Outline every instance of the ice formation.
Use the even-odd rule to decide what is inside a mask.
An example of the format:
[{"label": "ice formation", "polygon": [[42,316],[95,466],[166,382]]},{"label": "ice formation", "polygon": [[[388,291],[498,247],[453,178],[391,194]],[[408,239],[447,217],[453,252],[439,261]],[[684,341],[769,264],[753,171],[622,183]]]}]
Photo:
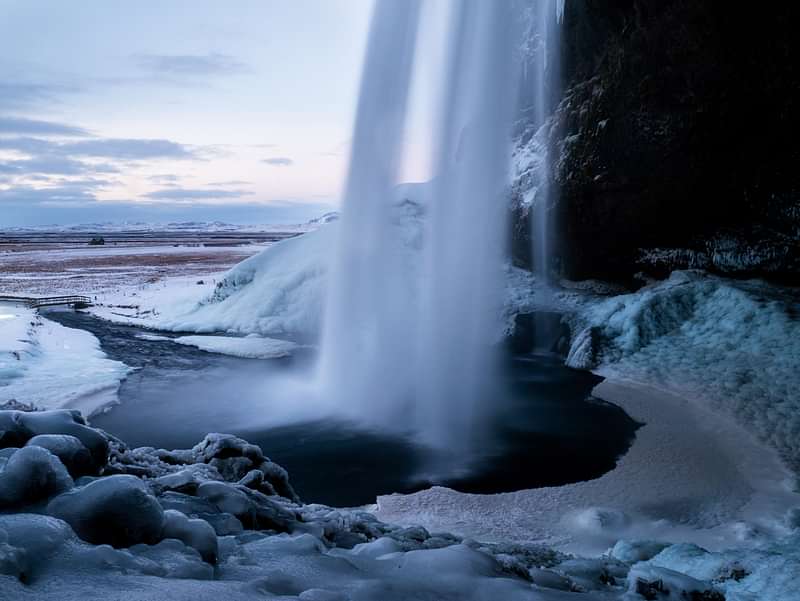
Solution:
[{"label": "ice formation", "polygon": [[[383,523],[367,512],[304,504],[294,494],[285,471],[262,455],[259,448],[231,435],[211,434],[191,449],[169,451],[150,447],[131,449],[121,441],[85,425],[79,415],[67,411],[32,413],[0,410],[0,496],[11,478],[28,481],[28,495],[0,514],[0,598],[71,601],[91,597],[134,601],[166,598],[208,601],[221,598],[246,601],[270,597],[301,600],[404,601],[410,598],[455,599],[468,601],[596,599],[619,600],[700,598],[709,600],[757,598],[764,601],[785,601],[795,594],[800,562],[796,536],[755,548],[713,552],[691,544],[672,544],[637,538],[616,543],[604,556],[583,558],[531,543],[482,543],[443,532]],[[13,447],[34,441],[44,430],[56,436],[73,436],[95,453],[105,449],[98,476],[72,479],[58,458],[39,446]],[[46,471],[55,478],[37,477]]]}]

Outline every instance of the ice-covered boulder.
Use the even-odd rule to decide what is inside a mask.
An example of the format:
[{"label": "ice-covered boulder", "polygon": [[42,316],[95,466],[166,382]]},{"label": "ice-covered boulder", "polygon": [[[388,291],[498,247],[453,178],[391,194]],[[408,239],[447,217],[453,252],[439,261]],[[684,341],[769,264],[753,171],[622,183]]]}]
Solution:
[{"label": "ice-covered boulder", "polygon": [[297,515],[264,494],[241,485],[224,482],[215,482],[209,481],[200,485],[197,490],[197,496],[208,501],[221,512],[228,513],[236,517],[246,528],[255,529],[268,529],[283,532],[290,532],[297,519]]},{"label": "ice-covered boulder", "polygon": [[161,540],[164,526],[164,512],[159,503],[140,479],[127,475],[116,475],[98,479],[84,486],[58,496],[47,505],[47,513],[63,520],[70,524],[81,539],[94,544],[109,544],[115,547],[125,547],[140,543],[152,544]]},{"label": "ice-covered boulder", "polygon": [[44,448],[60,459],[71,475],[75,478],[96,473],[97,466],[90,452],[76,436],[62,434],[41,434],[35,436],[28,441],[25,446],[36,446]]},{"label": "ice-covered boulder", "polygon": [[36,446],[29,446],[15,451],[8,459],[0,472],[0,510],[17,509],[43,501],[72,487],[74,482],[60,460],[46,449]]},{"label": "ice-covered boulder", "polygon": [[217,561],[218,553],[217,535],[213,527],[205,521],[200,519],[191,519],[179,511],[167,509],[164,513],[164,522],[163,537],[181,540],[184,544],[197,550],[204,561],[214,565]]},{"label": "ice-covered boulder", "polygon": [[663,551],[670,544],[657,541],[631,541],[619,540],[610,551],[611,556],[623,562],[631,564],[651,559]]},{"label": "ice-covered boulder", "polygon": [[4,574],[15,577],[23,582],[28,582],[46,565],[48,560],[69,540],[76,538],[68,525],[62,521],[48,516],[27,513],[0,515],[0,575]]},{"label": "ice-covered boulder", "polygon": [[725,601],[724,595],[714,589],[712,585],[675,571],[642,563],[634,566],[628,574],[628,587],[629,593],[634,593],[645,599],[662,601],[687,599],[705,601]]},{"label": "ice-covered boulder", "polygon": [[[225,480],[235,482],[247,479],[247,486],[266,494],[272,494],[272,491],[283,497],[295,501],[299,500],[289,481],[289,476],[285,469],[265,457],[260,447],[235,436],[217,433],[210,433],[192,449],[197,459],[216,468]],[[263,475],[261,482],[270,485],[261,487],[253,485],[257,476],[251,472],[258,469]]]},{"label": "ice-covered boulder", "polygon": [[67,435],[77,438],[88,451],[92,461],[92,473],[98,473],[107,463],[109,451],[109,445],[107,437],[100,431],[88,426],[78,411],[62,410],[37,412],[9,411],[0,411],[0,448],[11,447],[22,447],[32,438],[39,435]]}]

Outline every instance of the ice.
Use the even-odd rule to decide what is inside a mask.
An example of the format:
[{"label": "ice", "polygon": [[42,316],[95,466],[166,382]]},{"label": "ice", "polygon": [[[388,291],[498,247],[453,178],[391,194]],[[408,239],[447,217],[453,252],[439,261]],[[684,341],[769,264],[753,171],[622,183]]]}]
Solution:
[{"label": "ice", "polygon": [[25,446],[37,446],[46,449],[58,458],[68,470],[71,476],[78,477],[97,473],[97,467],[88,449],[75,436],[62,434],[43,434],[32,437]]},{"label": "ice", "polygon": [[[380,521],[365,511],[299,504],[277,494],[269,497],[242,484],[221,480],[223,472],[231,479],[240,472],[229,465],[220,470],[210,465],[216,461],[247,460],[252,465],[270,464],[258,447],[233,436],[214,434],[189,450],[128,449],[122,442],[110,438],[111,460],[106,469],[137,468],[143,477],[128,475],[101,476],[52,500],[46,509],[59,517],[24,513],[0,515],[0,598],[77,601],[87,598],[121,601],[149,601],[153,599],[254,601],[271,595],[289,599],[403,600],[413,599],[562,601],[569,599],[640,601],[637,588],[656,599],[689,598],[692,593],[722,591],[729,600],[785,601],[792,598],[800,573],[798,532],[776,540],[762,539],[749,546],[709,551],[696,545],[653,542],[619,542],[610,553],[591,557],[568,556],[544,545],[476,542],[418,526],[401,527]],[[589,508],[575,520],[596,535],[634,531],[643,525],[610,509]],[[102,437],[102,433],[67,418],[68,411],[37,414],[56,434],[59,425],[67,431],[77,425]],[[38,452],[56,458],[40,447],[29,446],[10,454]],[[280,535],[264,518],[283,519]],[[281,470],[268,479],[279,486],[286,473]],[[244,474],[247,480],[258,481],[252,468]],[[232,513],[239,513],[248,529],[244,530]],[[675,528],[661,531],[682,536]]]},{"label": "ice", "polygon": [[[129,371],[128,367],[119,362],[108,359],[100,348],[99,341],[89,332],[65,327],[39,315],[34,310],[14,308],[12,318],[0,320],[0,403],[13,399],[19,402],[35,404],[38,408],[53,408],[66,407],[79,409],[88,414],[116,401],[119,384]],[[1,315],[12,315],[4,305],[0,310]]]},{"label": "ice", "polygon": [[203,333],[225,332],[243,335],[255,333],[265,337],[290,334],[303,337],[315,337],[319,333],[325,274],[337,224],[331,223],[313,232],[277,243],[234,267],[219,281],[213,291],[202,298],[192,298],[180,306],[182,313],[164,316],[157,320],[158,327],[162,329]]},{"label": "ice", "polygon": [[246,358],[268,359],[285,357],[289,356],[298,348],[297,344],[289,341],[272,338],[259,337],[252,334],[246,337],[232,337],[208,335],[204,336],[180,336],[171,340],[178,344],[193,346],[205,351]]},{"label": "ice", "polygon": [[106,464],[109,452],[109,444],[107,438],[95,429],[88,427],[80,414],[69,410],[59,410],[36,412],[25,412],[13,410],[0,410],[0,448],[11,446],[21,447],[34,437],[40,435],[63,435],[74,436],[90,452],[94,465],[94,469],[98,471]]},{"label": "ice", "polygon": [[140,479],[127,475],[113,475],[90,482],[84,486],[65,493],[53,499],[47,506],[47,513],[68,522],[83,540],[96,544],[109,544],[115,547],[125,547],[143,542],[153,544],[161,539],[165,521],[163,510],[155,498]]},{"label": "ice", "polygon": [[650,285],[635,293],[613,297],[585,308],[579,319],[585,329],[576,337],[568,360],[574,367],[596,367],[602,375],[645,382],[706,404],[711,409],[734,416],[739,423],[778,450],[794,468],[800,468],[800,407],[798,359],[800,355],[800,322],[793,316],[798,300],[796,291],[768,285],[759,281],[737,281],[695,272],[675,272],[668,280]]},{"label": "ice", "polygon": [[23,507],[46,500],[52,496],[72,488],[73,480],[60,460],[46,449],[34,445],[16,450],[3,465],[0,461],[0,510],[18,510]]},{"label": "ice", "polygon": [[[602,553],[621,539],[673,542],[692,541],[715,550],[733,546],[753,546],[774,536],[786,535],[786,512],[800,505],[800,495],[792,490],[790,474],[773,451],[763,446],[742,427],[676,395],[641,386],[605,381],[593,390],[594,396],[622,407],[633,418],[643,423],[629,452],[619,460],[615,469],[596,479],[558,487],[534,489],[495,495],[473,495],[436,487],[409,495],[380,495],[376,515],[387,522],[422,525],[431,530],[446,531],[483,540],[537,541],[579,553]],[[755,537],[743,541],[739,523],[748,525]]]},{"label": "ice", "polygon": [[710,601],[724,601],[725,597],[718,593],[714,595],[714,590],[711,585],[672,570],[643,564],[632,567],[628,576],[630,599],[649,599],[662,601],[699,598]]},{"label": "ice", "polygon": [[648,560],[657,555],[670,545],[666,543],[655,541],[627,541],[621,540],[616,543],[610,552],[611,556],[625,563],[634,563]]},{"label": "ice", "polygon": [[198,519],[190,519],[180,512],[175,510],[165,510],[164,515],[164,526],[162,534],[164,538],[173,538],[181,540],[184,544],[197,550],[200,554],[203,560],[211,564],[216,564],[218,555],[218,546],[216,532],[208,522]]}]

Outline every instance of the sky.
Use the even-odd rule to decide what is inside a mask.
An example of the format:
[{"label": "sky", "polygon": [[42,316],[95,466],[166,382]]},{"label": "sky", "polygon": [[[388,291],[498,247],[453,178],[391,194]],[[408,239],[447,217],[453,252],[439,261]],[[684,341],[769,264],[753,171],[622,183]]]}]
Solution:
[{"label": "sky", "polygon": [[372,0],[139,0],[80,0],[0,0],[0,227],[106,221],[226,221],[236,223],[300,222],[336,207],[346,171],[355,104]]}]

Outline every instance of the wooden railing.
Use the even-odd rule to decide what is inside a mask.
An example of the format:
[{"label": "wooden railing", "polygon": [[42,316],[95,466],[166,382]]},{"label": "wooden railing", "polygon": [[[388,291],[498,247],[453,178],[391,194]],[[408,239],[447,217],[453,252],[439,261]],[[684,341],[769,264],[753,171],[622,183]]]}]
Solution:
[{"label": "wooden railing", "polygon": [[78,307],[89,307],[92,303],[91,298],[87,296],[76,295],[45,297],[30,297],[16,296],[0,295],[0,302],[9,302],[22,304],[30,308],[35,308],[64,305]]}]

